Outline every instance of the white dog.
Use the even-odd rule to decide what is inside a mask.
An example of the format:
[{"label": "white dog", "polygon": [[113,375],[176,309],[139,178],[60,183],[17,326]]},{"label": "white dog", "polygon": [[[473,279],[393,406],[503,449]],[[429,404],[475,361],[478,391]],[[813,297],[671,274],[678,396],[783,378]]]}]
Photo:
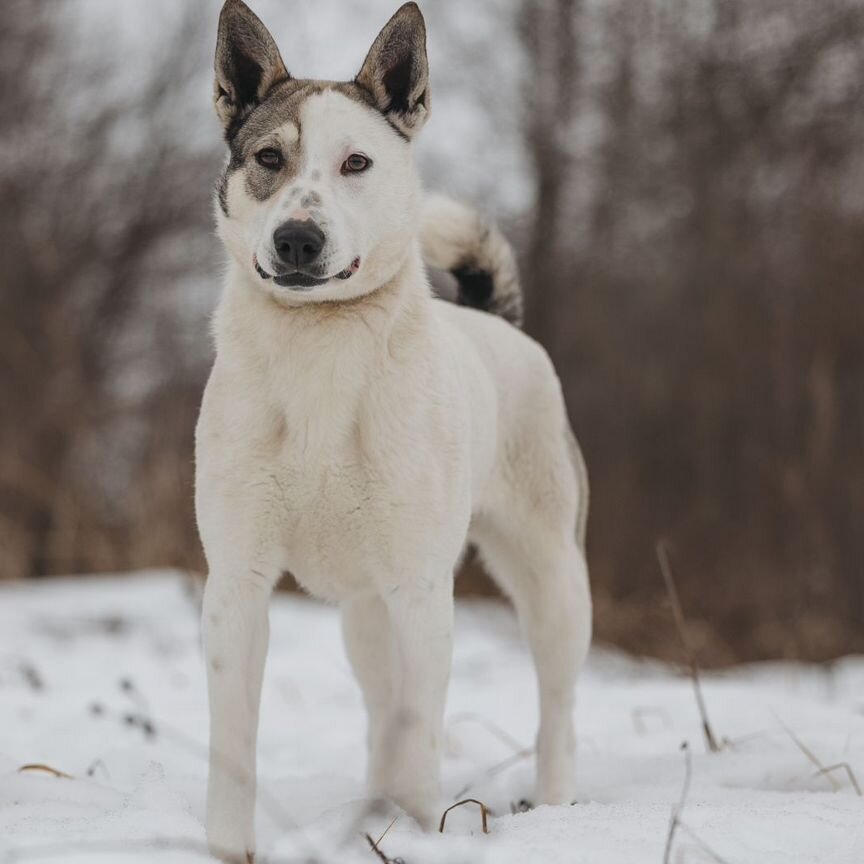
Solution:
[{"label": "white dog", "polygon": [[545,351],[502,317],[433,298],[421,254],[455,272],[461,301],[517,317],[519,300],[512,254],[500,235],[459,204],[434,200],[423,214],[411,143],[430,112],[424,21],[415,3],[404,4],[377,37],[355,82],[335,83],[291,78],[267,29],[240,0],[227,0],[221,14],[216,61],[216,109],[224,124],[231,155],[217,193],[219,230],[229,253],[228,279],[214,322],[217,352],[197,427],[196,512],[209,567],[203,615],[210,697],[211,754],[206,828],[212,848],[252,861],[259,697],[268,641],[268,600],[286,570],[315,596],[340,604],[346,647],[368,708],[368,793],[394,801],[426,827],[438,817],[442,722],[451,658],[454,571],[466,542],[474,543],[516,608],[535,660],[539,684],[536,802],[568,803],[574,794],[573,690],[590,641],[591,602],[583,549],[587,499],[584,465],[570,430],[558,380]]}]

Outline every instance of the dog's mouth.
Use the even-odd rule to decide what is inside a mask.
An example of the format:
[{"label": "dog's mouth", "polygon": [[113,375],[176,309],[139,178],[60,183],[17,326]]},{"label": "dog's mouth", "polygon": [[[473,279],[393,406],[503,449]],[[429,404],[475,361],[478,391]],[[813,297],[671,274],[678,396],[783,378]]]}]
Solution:
[{"label": "dog's mouth", "polygon": [[276,285],[293,290],[308,291],[315,287],[323,285],[334,279],[345,280],[349,279],[359,270],[361,261],[359,256],[353,259],[349,267],[331,276],[319,277],[309,273],[298,270],[289,273],[277,274],[269,274],[259,263],[257,256],[253,256],[253,263],[256,271],[263,281],[267,281],[272,279]]}]

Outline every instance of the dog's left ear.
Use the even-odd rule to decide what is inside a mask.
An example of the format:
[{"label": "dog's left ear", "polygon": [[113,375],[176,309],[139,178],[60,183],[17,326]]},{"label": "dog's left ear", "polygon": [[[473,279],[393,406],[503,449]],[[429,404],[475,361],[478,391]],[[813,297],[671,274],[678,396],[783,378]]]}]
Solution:
[{"label": "dog's left ear", "polygon": [[356,79],[357,83],[373,95],[378,107],[401,132],[410,138],[421,128],[429,113],[428,64],[426,50],[426,34],[424,18],[416,2],[407,2],[396,12],[375,40]]},{"label": "dog's left ear", "polygon": [[232,132],[254,107],[260,103],[273,86],[290,78],[274,39],[260,20],[242,0],[226,0],[220,15],[215,62],[215,107],[230,139]]}]

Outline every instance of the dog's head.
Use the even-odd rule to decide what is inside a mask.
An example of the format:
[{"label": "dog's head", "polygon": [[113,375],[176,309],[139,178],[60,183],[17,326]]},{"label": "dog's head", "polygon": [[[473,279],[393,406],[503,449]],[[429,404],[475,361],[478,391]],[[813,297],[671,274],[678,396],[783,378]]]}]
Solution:
[{"label": "dog's head", "polygon": [[220,19],[216,58],[215,102],[231,153],[217,191],[219,230],[228,250],[256,285],[284,303],[344,300],[372,292],[396,274],[415,235],[419,194],[410,145],[429,113],[429,94],[424,19],[415,2],[403,5],[380,32],[354,82],[330,82],[292,78],[270,33],[242,0],[226,0]]}]

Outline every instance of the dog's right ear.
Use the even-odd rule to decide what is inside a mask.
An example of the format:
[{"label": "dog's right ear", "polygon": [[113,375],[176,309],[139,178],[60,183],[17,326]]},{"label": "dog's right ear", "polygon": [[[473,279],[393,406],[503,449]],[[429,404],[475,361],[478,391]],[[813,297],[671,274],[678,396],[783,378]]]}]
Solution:
[{"label": "dog's right ear", "polygon": [[259,19],[242,0],[226,0],[220,16],[215,61],[215,107],[229,137],[251,110],[262,101],[273,86],[290,78],[273,37]]}]

